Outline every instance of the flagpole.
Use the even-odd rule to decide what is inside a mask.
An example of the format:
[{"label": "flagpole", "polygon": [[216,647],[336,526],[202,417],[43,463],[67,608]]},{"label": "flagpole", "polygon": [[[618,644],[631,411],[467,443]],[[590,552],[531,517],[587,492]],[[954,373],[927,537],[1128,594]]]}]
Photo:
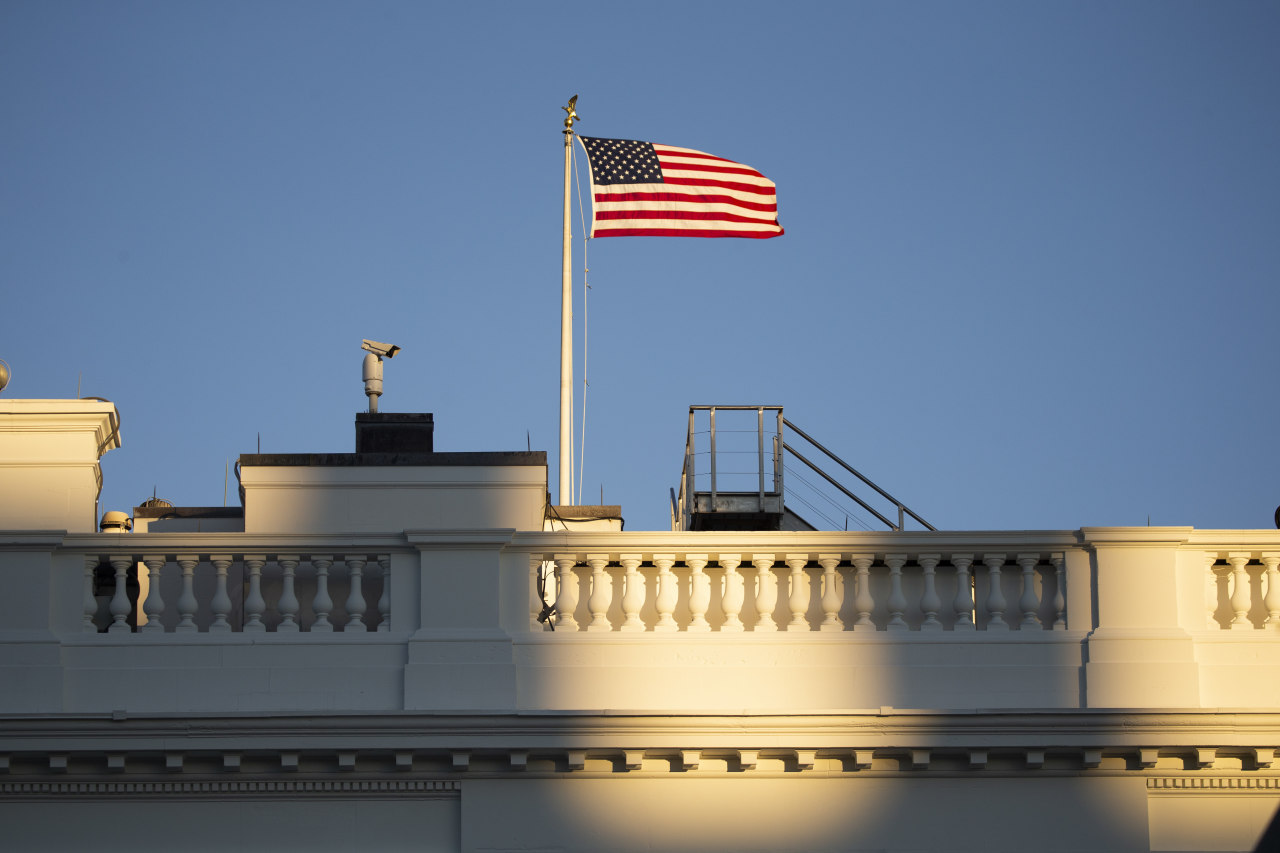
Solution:
[{"label": "flagpole", "polygon": [[572,503],[573,416],[573,369],[571,203],[570,188],[572,144],[574,137],[573,124],[578,118],[575,108],[578,95],[574,95],[563,109],[567,114],[564,124],[564,188],[563,211],[561,338],[560,414],[559,429],[559,475],[558,499],[561,505]]}]

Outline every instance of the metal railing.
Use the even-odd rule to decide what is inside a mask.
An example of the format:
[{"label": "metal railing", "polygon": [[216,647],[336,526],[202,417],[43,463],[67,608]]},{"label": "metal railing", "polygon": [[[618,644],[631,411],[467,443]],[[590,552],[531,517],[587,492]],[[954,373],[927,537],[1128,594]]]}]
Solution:
[{"label": "metal railing", "polygon": [[[779,511],[784,507],[788,495],[802,503],[809,504],[784,484],[784,453],[788,453],[797,461],[820,477],[826,484],[891,530],[903,531],[908,517],[929,531],[937,529],[921,516],[784,417],[782,407],[771,405],[752,406],[734,405],[724,406],[694,405],[690,407],[685,451],[678,495],[673,488],[671,495],[672,526],[674,530],[692,530],[694,513],[700,511],[697,495],[707,495],[706,509],[716,512],[722,495],[728,493],[741,497],[755,493],[757,512],[766,513],[768,497],[776,497]],[[732,471],[738,483],[746,483],[741,477],[752,476],[755,488],[724,489],[720,460],[725,454],[717,425],[717,412],[755,412],[755,452],[736,450],[726,451],[736,456],[755,455],[754,471]],[[896,522],[785,440],[788,430],[892,505],[897,514]],[[697,458],[701,453],[697,440],[698,435],[706,435],[707,475],[698,474]],[[706,430],[699,430],[699,415],[706,412]],[[707,487],[699,489],[698,476],[703,477]],[[750,430],[734,429],[739,435]],[[767,420],[774,427],[766,430]],[[772,446],[766,455],[766,443]]]}]

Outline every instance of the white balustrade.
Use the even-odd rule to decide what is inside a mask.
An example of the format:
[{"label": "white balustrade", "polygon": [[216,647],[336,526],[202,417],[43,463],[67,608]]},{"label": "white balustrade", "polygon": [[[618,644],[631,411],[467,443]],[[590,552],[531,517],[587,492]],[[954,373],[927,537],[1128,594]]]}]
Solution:
[{"label": "white balustrade", "polygon": [[722,609],[726,618],[720,631],[730,633],[742,632],[746,629],[739,616],[745,601],[745,580],[737,570],[741,563],[740,555],[720,554],[717,561],[724,571],[721,587],[722,599]]},{"label": "white balustrade", "polygon": [[1234,630],[1242,630],[1253,629],[1248,617],[1251,602],[1249,581],[1246,568],[1251,556],[1247,553],[1230,553],[1227,559],[1232,568],[1229,583],[1230,606],[1234,614],[1229,627]]},{"label": "white balustrade", "polygon": [[1268,613],[1264,626],[1267,630],[1280,631],[1280,568],[1280,554],[1263,554],[1261,560],[1265,567],[1264,574],[1266,590],[1264,598],[1264,606]]},{"label": "white balustrade", "polygon": [[1019,599],[1019,608],[1022,613],[1020,625],[1020,630],[1041,630],[1043,626],[1039,618],[1038,613],[1040,602],[1035,588],[1036,580],[1036,568],[1040,561],[1039,554],[1018,554],[1016,560],[1022,571],[1022,593]]},{"label": "white balustrade", "polygon": [[608,612],[612,599],[612,580],[607,573],[608,557],[604,555],[589,555],[586,561],[592,570],[589,606],[593,620],[587,625],[587,630],[593,632],[612,631],[612,626],[608,618]]},{"label": "white balustrade", "polygon": [[921,597],[920,605],[924,616],[920,629],[926,632],[940,631],[944,627],[937,617],[941,609],[941,600],[936,591],[936,567],[942,556],[938,554],[922,554],[917,557],[917,561],[921,567],[923,575],[924,592]]},{"label": "white balustrade", "polygon": [[348,568],[349,586],[349,593],[345,605],[348,617],[343,631],[352,632],[363,632],[368,630],[362,619],[367,605],[363,593],[363,570],[367,562],[363,557],[349,557],[344,560]]},{"label": "white balustrade", "polygon": [[[973,593],[974,554],[902,553],[880,554],[751,553],[751,618],[744,625],[741,612],[748,599],[741,554],[717,554],[713,570],[709,554],[641,553],[531,554],[529,574],[532,630],[546,630],[533,621],[539,608],[536,581],[539,568],[548,557],[554,557],[558,580],[555,630],[560,633],[697,633],[848,632],[864,634],[985,630],[995,632],[1065,630],[1065,562],[1063,554],[1017,553],[1018,574],[1004,571],[1010,555],[991,553],[982,555],[983,601],[976,606]],[[846,598],[841,566],[851,573],[854,594]],[[1017,619],[1011,624],[1004,616],[1009,598],[1016,601]],[[785,602],[786,623],[775,621],[776,608]],[[579,596],[578,584],[586,582],[591,586]]]},{"label": "white balustrade", "polygon": [[696,555],[690,554],[685,556],[685,563],[690,568],[689,591],[689,600],[690,620],[687,630],[694,633],[706,633],[712,629],[705,615],[710,605],[711,591],[710,579],[704,571],[708,561],[707,555]]},{"label": "white balustrade", "polygon": [[806,632],[811,630],[807,617],[810,598],[810,586],[808,577],[805,572],[808,561],[807,555],[787,554],[784,560],[790,569],[788,604],[792,616],[785,629],[790,632]]},{"label": "white balustrade", "polygon": [[[342,631],[359,633],[375,629],[365,625],[367,593],[379,593],[377,631],[390,631],[390,555],[376,557],[381,574],[364,571],[371,560],[362,554],[339,557],[345,567],[339,582],[345,583],[346,599],[337,615],[329,593],[330,569],[336,563],[332,556],[269,555],[127,554],[114,553],[104,559],[96,554],[87,554],[82,561],[82,588],[79,620],[82,632],[159,637],[167,633],[331,633],[336,629],[329,617],[340,616]],[[314,570],[314,584],[304,584],[310,607],[305,609],[299,598],[299,566],[308,561]],[[102,594],[111,596],[103,614]],[[103,568],[110,567],[109,581]]]},{"label": "white balustrade", "polygon": [[777,625],[772,615],[777,602],[778,590],[777,578],[772,570],[775,560],[772,555],[756,554],[752,558],[752,565],[757,569],[755,591],[755,600],[757,620],[753,627],[755,632],[777,632]]},{"label": "white balustrade", "polygon": [[961,631],[976,631],[976,623],[973,616],[975,607],[975,601],[973,589],[973,580],[970,572],[973,561],[973,554],[952,554],[950,560],[957,573],[957,590],[953,604],[955,612],[954,630]]},{"label": "white balustrade", "polygon": [[839,614],[843,604],[843,580],[836,570],[841,560],[839,555],[824,554],[819,556],[818,560],[823,569],[821,593],[824,616],[820,631],[832,632],[844,630],[844,624]]}]

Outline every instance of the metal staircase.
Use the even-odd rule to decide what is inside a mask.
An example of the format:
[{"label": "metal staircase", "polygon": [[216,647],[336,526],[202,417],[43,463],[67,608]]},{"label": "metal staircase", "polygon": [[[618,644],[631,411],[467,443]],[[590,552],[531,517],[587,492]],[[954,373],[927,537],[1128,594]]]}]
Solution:
[{"label": "metal staircase", "polygon": [[[930,531],[937,528],[785,418],[782,406],[722,406],[690,405],[685,453],[678,492],[671,490],[672,530],[800,530],[849,529],[850,523],[866,529],[905,530],[908,518]],[[821,465],[809,457],[825,458]]]}]

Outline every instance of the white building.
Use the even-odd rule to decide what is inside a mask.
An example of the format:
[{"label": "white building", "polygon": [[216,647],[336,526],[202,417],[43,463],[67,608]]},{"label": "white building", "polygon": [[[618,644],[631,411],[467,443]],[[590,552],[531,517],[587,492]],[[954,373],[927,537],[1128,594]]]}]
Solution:
[{"label": "white building", "polygon": [[[360,416],[358,453],[241,457],[243,512],[157,507],[138,510],[132,532],[97,532],[98,458],[121,443],[113,405],[94,401],[0,400],[0,850],[13,851],[121,850],[612,851],[1169,851],[1252,850],[1280,801],[1280,530],[1093,528],[1054,531],[626,532],[607,521],[546,525],[547,470],[543,453],[431,453],[429,416]],[[539,577],[545,564],[555,571],[555,631],[540,622]]]}]

